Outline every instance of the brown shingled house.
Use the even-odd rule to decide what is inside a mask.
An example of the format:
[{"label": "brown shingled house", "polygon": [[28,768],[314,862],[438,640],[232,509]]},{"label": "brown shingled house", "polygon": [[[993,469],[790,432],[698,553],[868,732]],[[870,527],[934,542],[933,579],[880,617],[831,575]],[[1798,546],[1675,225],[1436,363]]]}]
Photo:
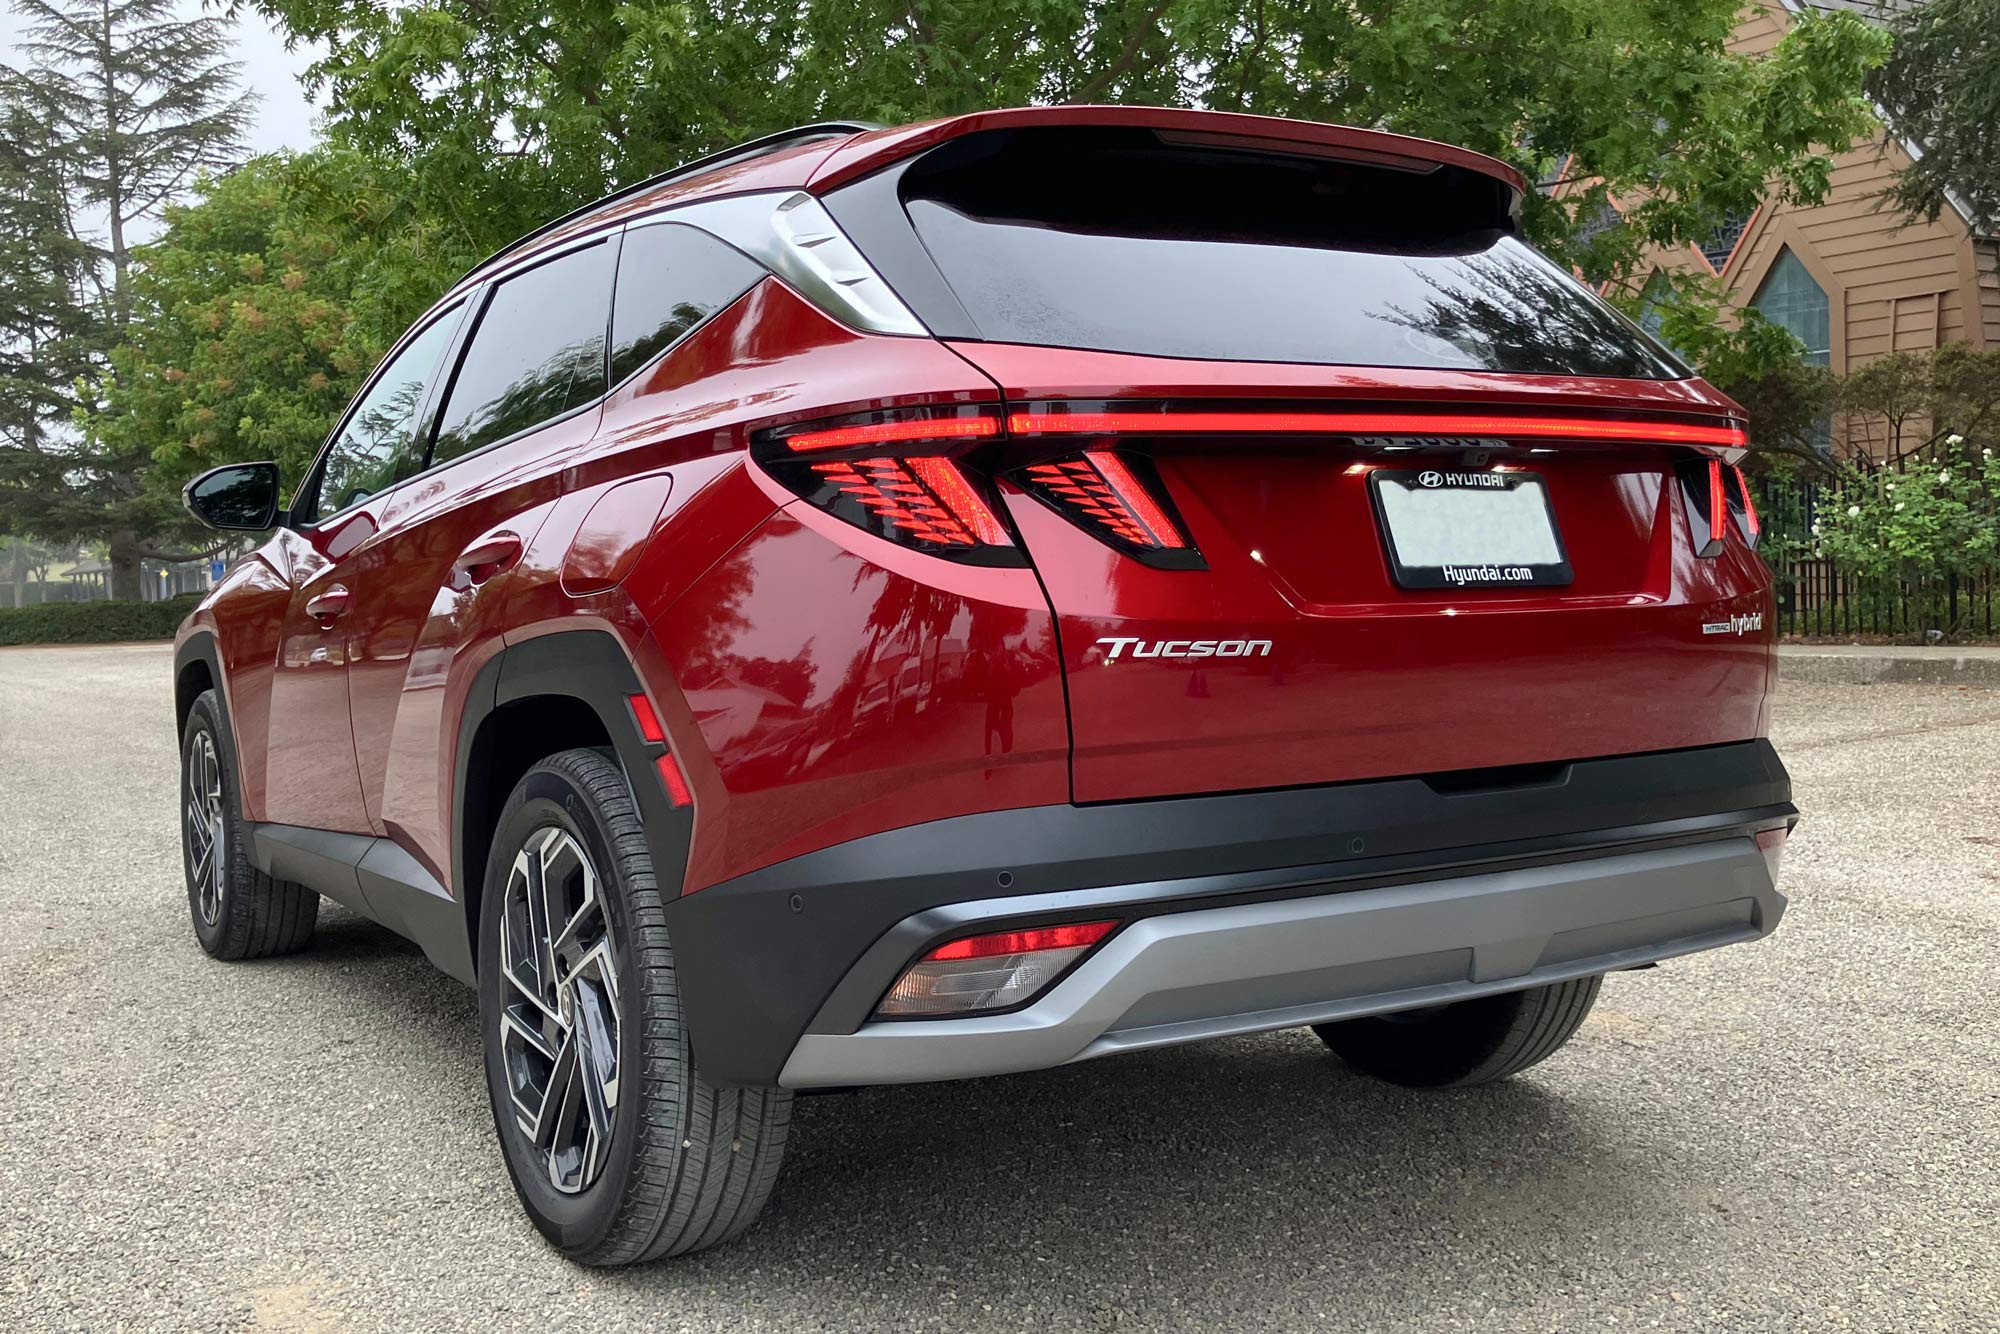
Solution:
[{"label": "brown shingled house", "polygon": [[[1703,246],[1655,251],[1649,272],[1689,268],[1718,275],[1732,307],[1754,307],[1801,338],[1811,359],[1844,373],[1891,352],[1933,350],[1945,342],[1962,341],[1981,348],[2000,348],[2000,237],[1974,232],[1967,211],[1954,200],[1934,222],[1908,220],[1879,196],[1919,149],[1885,130],[1837,157],[1826,202],[1807,208],[1771,201]],[[1811,8],[1844,8],[1871,19],[1911,3],[1904,0],[1750,0],[1730,42],[1733,50],[1758,54],[1776,45],[1795,15]]]}]

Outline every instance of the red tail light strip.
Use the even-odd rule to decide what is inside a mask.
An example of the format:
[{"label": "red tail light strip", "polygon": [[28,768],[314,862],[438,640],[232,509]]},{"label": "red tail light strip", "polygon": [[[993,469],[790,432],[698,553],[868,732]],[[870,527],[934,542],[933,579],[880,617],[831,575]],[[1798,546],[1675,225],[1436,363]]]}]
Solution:
[{"label": "red tail light strip", "polygon": [[930,456],[908,459],[908,466],[935,497],[943,502],[960,525],[971,533],[975,541],[992,546],[1012,546],[1012,539],[1006,528],[970,486],[954,462],[943,457]]},{"label": "red tail light strip", "polygon": [[1118,501],[1146,531],[1152,545],[1167,549],[1177,549],[1186,546],[1186,541],[1147,488],[1134,477],[1128,467],[1116,454],[1109,451],[1088,451],[1085,456],[1116,495]]},{"label": "red tail light strip", "polygon": [[1739,466],[1732,465],[1743,503],[1749,538],[1752,544],[1756,543],[1761,531],[1761,526],[1747,479]]},{"label": "red tail light strip", "polygon": [[1473,436],[1604,440],[1746,447],[1749,439],[1741,427],[1609,419],[1384,413],[1194,412],[1143,412],[1011,413],[1007,423],[1011,434],[1151,434],[1212,433],[1225,434],[1314,433],[1361,435]]},{"label": "red tail light strip", "polygon": [[1725,535],[1728,516],[1722,463],[1716,459],[1708,459],[1708,474],[1710,537],[1712,542],[1721,542]]},{"label": "red tail light strip", "polygon": [[811,464],[813,471],[896,528],[922,540],[949,546],[1013,546],[1006,528],[977,495],[951,461],[940,457],[912,459],[880,457]]},{"label": "red tail light strip", "polygon": [[944,418],[911,418],[804,431],[784,437],[784,444],[793,451],[809,451],[845,448],[871,444],[992,437],[999,434],[1001,424],[996,416],[964,416]]},{"label": "red tail light strip", "polygon": [[1087,451],[1082,457],[1028,467],[1025,474],[1043,487],[1046,493],[1122,540],[1135,546],[1159,549],[1183,549],[1188,543],[1174,522],[1120,458],[1109,451]]}]

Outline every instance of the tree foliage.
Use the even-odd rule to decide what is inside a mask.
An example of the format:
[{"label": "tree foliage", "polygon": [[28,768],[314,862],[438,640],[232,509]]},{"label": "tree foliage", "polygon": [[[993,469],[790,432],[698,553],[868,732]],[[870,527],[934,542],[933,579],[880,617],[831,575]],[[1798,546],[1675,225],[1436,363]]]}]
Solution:
[{"label": "tree foliage", "polygon": [[[588,0],[552,7],[526,0],[424,0],[388,7],[371,0],[253,0],[292,35],[327,46],[308,77],[329,96],[333,131],[353,146],[411,164],[424,205],[490,246],[600,193],[744,137],[831,116],[903,121],[1026,102],[1145,102],[1256,112],[1366,125],[1429,136],[1494,154],[1540,179],[1559,171],[1598,184],[1569,198],[1531,195],[1523,217],[1529,238],[1597,278],[1628,270],[1645,244],[1699,241],[1770,193],[1810,202],[1825,196],[1831,155],[1870,125],[1862,79],[1886,52],[1886,37],[1847,13],[1799,19],[1769,57],[1752,59],[1727,50],[1737,0],[1605,4],[1600,0],[1160,0],[803,0],[659,6]],[[1622,228],[1589,232],[1607,195],[1634,196]]]},{"label": "tree foliage", "polygon": [[167,209],[164,234],[138,252],[131,339],[113,353],[112,372],[100,386],[104,406],[88,422],[94,440],[116,454],[149,453],[154,462],[151,492],[170,496],[198,472],[225,462],[272,458],[291,479],[299,477],[359,383],[398,334],[467,261],[461,253],[436,251],[403,197],[367,160],[351,152],[321,149],[309,154],[256,157],[226,176],[199,184],[194,201]]},{"label": "tree foliage", "polygon": [[1894,56],[1874,76],[1871,86],[1896,128],[1921,150],[1921,156],[1898,177],[1890,198],[1909,215],[1936,219],[1951,193],[1971,211],[1975,228],[1985,233],[2000,228],[2000,108],[2000,0],[1931,0],[1899,14],[1893,22]]},{"label": "tree foliage", "polygon": [[[132,306],[132,233],[200,174],[232,162],[252,100],[236,91],[228,20],[217,16],[177,19],[172,0],[14,0],[26,30],[19,47],[29,64],[5,75],[22,122],[38,128],[29,173],[42,187],[59,191],[64,245],[80,262],[62,270],[70,326],[91,332],[87,345],[72,337],[64,346],[88,365],[105,366],[110,347],[128,338]],[[113,597],[137,598],[142,558],[164,554],[153,543],[172,510],[146,483],[152,450],[131,436],[64,431],[14,443],[0,460],[0,529],[107,542]],[[43,225],[33,199],[0,198],[0,232]],[[72,412],[84,416],[99,405],[73,394]]]}]

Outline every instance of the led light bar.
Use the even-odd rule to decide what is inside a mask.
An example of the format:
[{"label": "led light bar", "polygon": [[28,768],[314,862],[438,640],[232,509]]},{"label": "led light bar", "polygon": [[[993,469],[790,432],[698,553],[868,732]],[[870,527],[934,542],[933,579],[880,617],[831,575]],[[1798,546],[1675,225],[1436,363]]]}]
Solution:
[{"label": "led light bar", "polygon": [[1088,412],[1014,412],[1006,423],[1011,434],[1225,434],[1312,433],[1358,435],[1484,436],[1648,442],[1744,448],[1749,439],[1741,427],[1622,419],[1489,415],[1338,412],[1175,411],[1097,411]]},{"label": "led light bar", "polygon": [[1002,428],[999,419],[991,415],[924,418],[904,418],[802,431],[784,437],[784,443],[791,450],[801,452],[850,448],[867,445],[935,440],[954,440],[997,436]]}]

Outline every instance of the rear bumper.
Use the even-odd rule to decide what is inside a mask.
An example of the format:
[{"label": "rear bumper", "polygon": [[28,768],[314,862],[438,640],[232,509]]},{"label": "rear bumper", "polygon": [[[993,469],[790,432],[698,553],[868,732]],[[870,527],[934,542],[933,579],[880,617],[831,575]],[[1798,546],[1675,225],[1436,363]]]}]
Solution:
[{"label": "rear bumper", "polygon": [[[779,1084],[796,1089],[963,1078],[1040,1069],[1112,1053],[1443,1003],[1618,969],[1762,936],[1774,928],[1785,906],[1751,837],[1733,839],[1420,883],[1145,917],[1120,932],[1036,1002],[1011,1014],[940,1021],[867,1022],[851,1033],[804,1034],[783,1068]],[[995,918],[1034,909],[1016,901],[999,906]],[[1061,895],[1041,910],[1058,914]]]},{"label": "rear bumper", "polygon": [[[1612,969],[1763,935],[1784,908],[1750,835],[1795,821],[1788,776],[1765,740],[1589,761],[1529,773],[1492,771],[1165,800],[997,811],[892,830],[776,864],[678,899],[667,911],[684,1008],[704,1075],[723,1085],[816,1087],[939,1079],[1039,1068],[1119,1050],[1409,1007]],[[876,1003],[903,969],[938,942],[987,929],[1112,916],[1126,925],[1036,1003],[1012,1014],[955,1020],[870,1022]]]}]

